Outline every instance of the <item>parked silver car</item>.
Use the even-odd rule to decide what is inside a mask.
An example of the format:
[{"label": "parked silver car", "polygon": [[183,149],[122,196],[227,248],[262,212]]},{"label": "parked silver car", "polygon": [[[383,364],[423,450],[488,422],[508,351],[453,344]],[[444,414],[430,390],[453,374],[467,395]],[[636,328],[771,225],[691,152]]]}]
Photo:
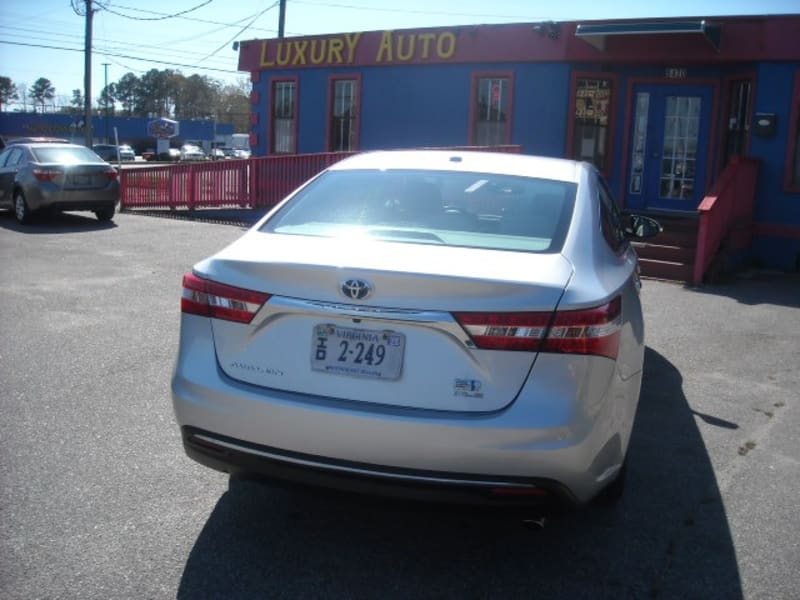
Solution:
[{"label": "parked silver car", "polygon": [[525,503],[553,500],[582,504],[600,495],[613,500],[622,492],[627,451],[639,397],[644,351],[644,328],[639,293],[638,259],[627,238],[657,234],[659,223],[645,217],[623,217],[598,172],[587,163],[527,156],[455,151],[398,151],[361,154],[337,163],[299,189],[236,242],[198,264],[183,279],[180,343],[172,384],[174,407],[187,454],[204,465],[233,474],[253,474],[360,491],[490,503]]},{"label": "parked silver car", "polygon": [[17,220],[22,223],[27,222],[35,211],[45,209],[69,211],[92,210],[100,221],[108,221],[113,218],[120,193],[117,170],[98,156],[95,152],[83,146],[67,143],[35,142],[12,144],[0,153],[0,208],[13,208]]},{"label": "parked silver car", "polygon": [[189,144],[184,144],[180,150],[180,161],[199,161],[206,160],[206,154],[201,147]]}]

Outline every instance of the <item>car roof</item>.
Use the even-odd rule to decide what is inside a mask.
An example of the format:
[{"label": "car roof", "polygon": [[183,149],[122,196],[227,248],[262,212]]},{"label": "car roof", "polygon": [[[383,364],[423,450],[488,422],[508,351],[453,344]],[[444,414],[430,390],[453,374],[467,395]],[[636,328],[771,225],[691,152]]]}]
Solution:
[{"label": "car roof", "polygon": [[28,144],[38,144],[42,143],[55,144],[71,144],[68,140],[62,138],[46,137],[24,137],[5,141],[7,145]]},{"label": "car roof", "polygon": [[578,183],[582,174],[589,167],[587,163],[566,159],[507,153],[453,150],[396,150],[368,152],[350,157],[331,166],[329,170],[386,169],[476,172],[503,175],[530,177]]},{"label": "car roof", "polygon": [[54,147],[61,148],[67,147],[68,148],[78,148],[87,149],[85,146],[68,142],[26,142],[24,143],[15,144],[15,145],[24,146],[34,149],[41,148],[50,148]]}]

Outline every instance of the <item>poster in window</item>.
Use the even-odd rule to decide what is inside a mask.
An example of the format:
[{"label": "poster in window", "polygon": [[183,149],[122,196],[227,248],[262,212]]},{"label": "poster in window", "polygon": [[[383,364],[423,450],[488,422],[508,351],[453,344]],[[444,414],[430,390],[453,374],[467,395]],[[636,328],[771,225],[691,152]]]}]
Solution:
[{"label": "poster in window", "polygon": [[607,80],[578,79],[576,89],[575,116],[578,121],[584,124],[591,124],[604,126],[608,125],[608,118],[611,93],[611,82]]}]

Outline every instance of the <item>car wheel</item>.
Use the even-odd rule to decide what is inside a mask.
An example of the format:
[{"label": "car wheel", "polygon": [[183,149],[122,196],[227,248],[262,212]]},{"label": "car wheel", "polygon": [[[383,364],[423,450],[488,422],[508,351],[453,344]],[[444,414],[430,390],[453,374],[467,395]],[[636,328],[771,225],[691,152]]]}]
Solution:
[{"label": "car wheel", "polygon": [[95,210],[94,212],[98,220],[103,222],[107,222],[112,220],[115,213],[115,209],[114,206],[111,206],[103,209]]},{"label": "car wheel", "polygon": [[627,458],[619,471],[616,478],[596,496],[594,501],[596,505],[603,507],[613,507],[619,502],[624,494],[627,469]]},{"label": "car wheel", "polygon": [[31,216],[31,212],[28,206],[22,191],[18,190],[14,196],[14,206],[15,216],[18,222],[22,224],[29,223]]}]

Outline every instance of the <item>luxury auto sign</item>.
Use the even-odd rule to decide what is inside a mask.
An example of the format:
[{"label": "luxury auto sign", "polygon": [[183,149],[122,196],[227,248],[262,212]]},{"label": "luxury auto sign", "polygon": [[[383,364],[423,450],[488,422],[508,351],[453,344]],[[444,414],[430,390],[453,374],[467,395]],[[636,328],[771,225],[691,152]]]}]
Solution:
[{"label": "luxury auto sign", "polygon": [[454,31],[439,31],[397,32],[391,31],[344,34],[307,38],[268,40],[243,43],[240,68],[247,70],[317,66],[435,62],[447,61],[456,56],[458,37]]}]

